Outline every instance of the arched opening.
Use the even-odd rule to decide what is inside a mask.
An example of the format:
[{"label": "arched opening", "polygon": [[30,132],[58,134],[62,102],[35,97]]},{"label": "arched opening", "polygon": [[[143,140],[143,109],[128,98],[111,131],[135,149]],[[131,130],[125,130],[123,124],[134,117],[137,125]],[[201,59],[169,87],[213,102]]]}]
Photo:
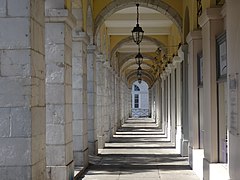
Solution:
[{"label": "arched opening", "polygon": [[[139,0],[138,2],[142,8],[143,7],[144,7],[152,9],[157,11],[165,15],[171,20],[172,20],[180,32],[182,32],[182,18],[176,10],[166,3],[161,0],[158,1],[152,0],[147,1],[143,0]],[[136,2],[135,1],[131,1],[127,3],[123,0],[115,0],[110,3],[100,12],[95,21],[95,32],[94,30],[95,37],[97,36],[99,29],[106,19],[113,14],[118,11],[129,7],[134,7],[136,6]]]},{"label": "arched opening", "polygon": [[143,80],[140,84],[138,81],[135,81],[132,85],[132,107],[131,116],[137,118],[145,117],[149,117],[149,91],[148,84],[144,81]]}]

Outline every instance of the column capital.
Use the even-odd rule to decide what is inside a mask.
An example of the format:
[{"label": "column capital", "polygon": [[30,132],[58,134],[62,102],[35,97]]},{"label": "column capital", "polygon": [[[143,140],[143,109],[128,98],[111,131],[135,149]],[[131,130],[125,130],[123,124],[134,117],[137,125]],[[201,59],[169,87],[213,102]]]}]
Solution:
[{"label": "column capital", "polygon": [[104,57],[102,53],[96,52],[95,51],[96,62],[98,62],[103,63],[104,61]]},{"label": "column capital", "polygon": [[202,28],[208,21],[212,20],[215,20],[222,19],[221,10],[221,8],[207,8],[202,14],[199,18],[199,24]]},{"label": "column capital", "polygon": [[181,62],[185,59],[184,54],[188,52],[188,45],[186,44],[182,45],[181,46],[178,50],[178,57],[180,58],[180,62]]},{"label": "column capital", "polygon": [[78,41],[83,42],[86,44],[89,44],[90,40],[90,39],[87,33],[86,32],[78,31],[74,31],[72,35],[74,35],[72,37],[73,41],[78,42]]},{"label": "column capital", "polygon": [[201,40],[202,38],[202,31],[200,30],[197,30],[193,31],[189,32],[189,33],[186,38],[187,43],[189,44],[191,41],[196,40]]},{"label": "column capital", "polygon": [[95,53],[96,47],[96,45],[90,44],[87,46],[87,52],[88,54],[92,54]]},{"label": "column capital", "polygon": [[45,13],[46,13],[45,18],[45,23],[65,23],[71,27],[73,29],[76,25],[76,20],[75,18],[69,10],[65,9],[47,9]]}]

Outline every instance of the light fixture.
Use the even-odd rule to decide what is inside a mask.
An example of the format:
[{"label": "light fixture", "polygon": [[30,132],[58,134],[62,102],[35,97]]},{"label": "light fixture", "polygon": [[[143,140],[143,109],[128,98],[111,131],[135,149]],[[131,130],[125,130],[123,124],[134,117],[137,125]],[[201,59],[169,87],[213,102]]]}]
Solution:
[{"label": "light fixture", "polygon": [[141,84],[142,80],[140,76],[138,79],[138,83]]},{"label": "light fixture", "polygon": [[139,66],[137,70],[137,75],[138,77],[142,75],[142,69],[140,65]]},{"label": "light fixture", "polygon": [[136,63],[140,66],[141,65],[143,61],[143,57],[141,53],[140,52],[140,45],[138,45],[138,53],[135,57]]},{"label": "light fixture", "polygon": [[140,44],[143,38],[144,31],[143,31],[142,27],[139,26],[139,12],[138,10],[139,4],[136,4],[137,8],[137,23],[135,27],[133,28],[132,33],[132,37],[134,42],[138,45]]}]

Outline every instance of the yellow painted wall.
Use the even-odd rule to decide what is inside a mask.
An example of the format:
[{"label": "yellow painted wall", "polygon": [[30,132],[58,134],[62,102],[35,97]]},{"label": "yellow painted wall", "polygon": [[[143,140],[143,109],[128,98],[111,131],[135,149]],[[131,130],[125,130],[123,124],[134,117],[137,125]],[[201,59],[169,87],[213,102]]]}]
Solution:
[{"label": "yellow painted wall", "polygon": [[71,10],[71,6],[72,4],[71,0],[65,0],[65,8]]},{"label": "yellow painted wall", "polygon": [[174,54],[176,54],[178,47],[179,43],[181,43],[181,35],[180,35],[178,30],[176,26],[174,24],[171,28],[171,33],[168,38],[168,55],[170,56]]},{"label": "yellow painted wall", "polygon": [[120,35],[122,36],[118,35],[120,36],[112,35],[110,37],[110,48],[111,50],[122,40],[128,37],[127,35]]}]

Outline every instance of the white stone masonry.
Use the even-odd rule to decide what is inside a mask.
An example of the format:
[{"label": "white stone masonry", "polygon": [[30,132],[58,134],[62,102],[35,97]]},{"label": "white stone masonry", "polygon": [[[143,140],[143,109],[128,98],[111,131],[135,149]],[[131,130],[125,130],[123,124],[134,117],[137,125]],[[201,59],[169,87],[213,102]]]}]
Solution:
[{"label": "white stone masonry", "polygon": [[72,28],[74,24],[74,19],[67,9],[46,9],[45,40],[46,64],[46,114],[47,118],[46,129],[46,142],[47,164],[47,179],[56,180],[64,180],[73,178],[73,146],[72,123]]},{"label": "white stone masonry", "polygon": [[44,41],[44,0],[33,1],[27,0],[19,2],[11,0],[1,0],[0,4],[0,85],[0,162],[0,179],[11,179],[26,180],[35,179],[44,180],[46,175],[45,166],[45,161],[46,157],[45,152],[45,82]]},{"label": "white stone masonry", "polygon": [[87,103],[87,45],[89,42],[89,38],[86,33],[82,32],[74,33],[73,32],[72,61],[72,92],[73,97],[72,101],[73,117],[73,153],[74,157],[75,167],[87,167],[88,163],[88,157],[89,153],[88,146],[88,118],[87,120],[88,115],[87,111],[88,107]]}]

